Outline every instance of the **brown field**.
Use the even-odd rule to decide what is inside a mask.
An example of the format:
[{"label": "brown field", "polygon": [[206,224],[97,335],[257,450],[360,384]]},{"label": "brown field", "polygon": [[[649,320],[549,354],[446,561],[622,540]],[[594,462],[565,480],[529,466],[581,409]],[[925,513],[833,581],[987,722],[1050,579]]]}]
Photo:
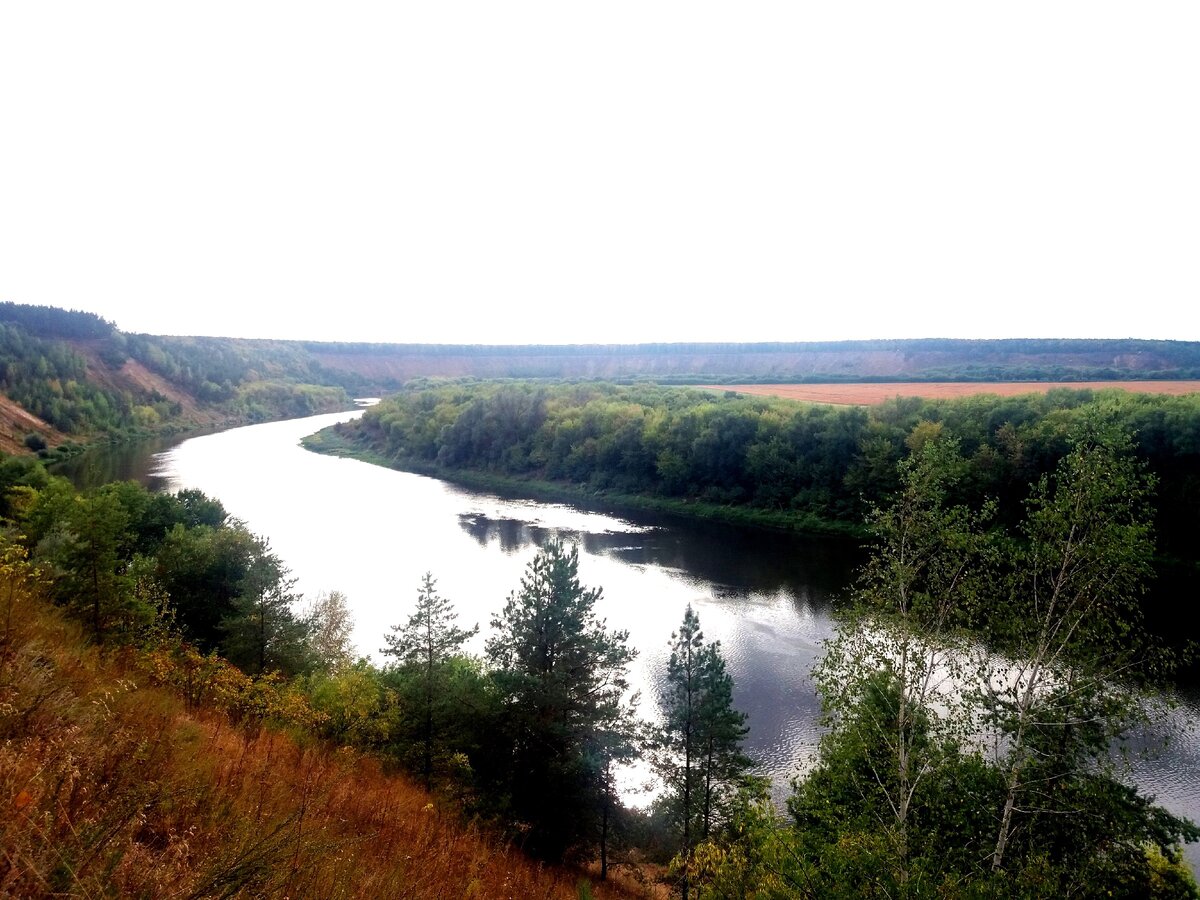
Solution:
[{"label": "brown field", "polygon": [[1200,381],[1095,381],[1091,382],[903,382],[879,383],[706,385],[707,389],[838,405],[875,405],[896,397],[918,397],[932,399],[955,398],[983,394],[1006,396],[1046,392],[1054,388],[1105,390],[1113,389],[1175,396],[1200,392]]}]

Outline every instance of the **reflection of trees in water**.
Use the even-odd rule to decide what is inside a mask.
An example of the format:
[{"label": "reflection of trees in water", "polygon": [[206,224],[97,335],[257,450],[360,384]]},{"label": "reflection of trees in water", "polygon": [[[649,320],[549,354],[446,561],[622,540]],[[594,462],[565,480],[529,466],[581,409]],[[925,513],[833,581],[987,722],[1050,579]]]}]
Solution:
[{"label": "reflection of trees in water", "polygon": [[815,538],[760,530],[677,522],[639,532],[586,532],[549,528],[517,519],[489,517],[479,513],[459,515],[460,527],[483,547],[497,543],[503,552],[512,554],[527,546],[544,547],[552,538],[581,544],[586,554],[608,557],[636,567],[650,565],[684,573],[713,585],[717,597],[739,598],[751,593],[773,595],[783,590],[796,598],[797,605],[824,606],[848,587],[850,576],[861,557],[861,550],[853,541]]},{"label": "reflection of trees in water", "polygon": [[508,518],[494,519],[478,514],[459,514],[459,526],[483,547],[496,543],[504,553],[511,554],[529,546],[544,547],[552,540],[561,540],[568,543],[583,543],[586,551],[586,537],[572,530],[548,528],[520,520]]},{"label": "reflection of trees in water", "polygon": [[155,454],[174,445],[179,439],[174,440],[145,442],[92,449],[72,459],[50,467],[51,473],[68,479],[78,490],[89,490],[116,481],[136,481],[153,491],[163,491],[167,485],[167,479],[152,474],[157,464]]}]

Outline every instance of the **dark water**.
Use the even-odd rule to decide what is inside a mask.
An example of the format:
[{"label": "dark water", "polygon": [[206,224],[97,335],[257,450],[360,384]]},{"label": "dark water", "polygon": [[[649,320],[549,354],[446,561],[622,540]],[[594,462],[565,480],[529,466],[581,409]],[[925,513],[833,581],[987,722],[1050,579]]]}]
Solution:
[{"label": "dark water", "polygon": [[[788,780],[814,752],[819,735],[818,704],[809,675],[823,640],[832,633],[831,600],[848,587],[861,552],[851,543],[648,517],[620,517],[554,504],[509,499],[463,490],[434,479],[303,451],[299,438],[357,413],[345,413],[246,427],[187,440],[173,447],[107,448],[92,462],[85,456],[71,462],[71,476],[84,486],[117,477],[139,479],[158,489],[198,488],[219,499],[254,531],[268,536],[307,595],[336,588],[348,595],[356,618],[355,636],[360,652],[375,657],[388,627],[407,618],[422,574],[432,570],[442,594],[453,600],[463,623],[482,625],[473,649],[481,651],[491,616],[497,614],[539,546],[556,536],[579,543],[581,581],[604,589],[598,611],[611,628],[626,629],[639,653],[631,679],[641,689],[643,717],[657,718],[655,685],[665,672],[668,641],[689,602],[697,609],[707,639],[720,640],[736,685],[735,702],[750,718],[748,751],[784,796]],[[1135,779],[1172,810],[1200,818],[1200,706],[1187,701],[1138,740],[1150,745],[1169,733],[1174,740],[1167,754],[1135,765]],[[1192,863],[1200,862],[1193,844]]]}]

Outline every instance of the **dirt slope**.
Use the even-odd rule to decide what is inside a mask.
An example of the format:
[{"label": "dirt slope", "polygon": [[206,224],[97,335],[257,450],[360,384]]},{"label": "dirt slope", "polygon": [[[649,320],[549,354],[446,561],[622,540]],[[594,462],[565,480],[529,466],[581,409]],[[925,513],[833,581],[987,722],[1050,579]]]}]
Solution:
[{"label": "dirt slope", "polygon": [[28,412],[22,407],[4,395],[0,393],[0,452],[8,454],[27,454],[31,452],[24,444],[25,437],[30,434],[40,435],[46,442],[48,446],[55,446],[65,441],[66,437],[42,420]]},{"label": "dirt slope", "polygon": [[119,369],[114,370],[102,361],[99,354],[103,341],[68,341],[73,349],[86,359],[87,367],[87,377],[89,381],[109,390],[128,391],[136,397],[158,395],[181,405],[183,421],[198,424],[212,424],[221,418],[213,411],[204,409],[193,396],[132,358],[128,358]]}]

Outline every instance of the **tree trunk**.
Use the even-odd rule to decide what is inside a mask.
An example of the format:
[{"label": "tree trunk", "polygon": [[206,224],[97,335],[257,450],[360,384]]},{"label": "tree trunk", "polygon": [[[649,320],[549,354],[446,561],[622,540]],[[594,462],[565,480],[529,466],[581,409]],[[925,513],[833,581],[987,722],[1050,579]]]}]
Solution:
[{"label": "tree trunk", "polygon": [[707,840],[710,834],[711,818],[712,780],[714,758],[714,738],[710,735],[708,742],[706,757],[704,797],[704,806],[701,838]]},{"label": "tree trunk", "polygon": [[608,864],[607,855],[607,843],[609,820],[609,807],[610,805],[606,796],[602,808],[602,822],[600,847],[601,872],[600,877],[601,881],[606,881]]},{"label": "tree trunk", "polygon": [[259,657],[259,664],[258,671],[261,675],[265,670],[266,625],[265,600],[265,596],[260,595],[259,604],[259,639],[258,643]]},{"label": "tree trunk", "polygon": [[432,738],[433,724],[432,707],[433,695],[432,672],[432,658],[427,670],[426,685],[426,701],[424,739],[423,770],[425,787],[426,791],[431,791],[432,757]]},{"label": "tree trunk", "polygon": [[691,804],[692,740],[694,727],[693,716],[693,694],[694,690],[691,651],[689,646],[688,655],[688,681],[686,689],[686,714],[684,736],[685,756],[683,796],[684,834],[683,846],[684,868],[682,882],[682,899],[689,900],[689,876],[691,853]]},{"label": "tree trunk", "polygon": [[100,591],[98,574],[99,568],[98,563],[93,556],[92,562],[93,588],[93,626],[95,634],[99,637],[101,633],[101,606]]}]

